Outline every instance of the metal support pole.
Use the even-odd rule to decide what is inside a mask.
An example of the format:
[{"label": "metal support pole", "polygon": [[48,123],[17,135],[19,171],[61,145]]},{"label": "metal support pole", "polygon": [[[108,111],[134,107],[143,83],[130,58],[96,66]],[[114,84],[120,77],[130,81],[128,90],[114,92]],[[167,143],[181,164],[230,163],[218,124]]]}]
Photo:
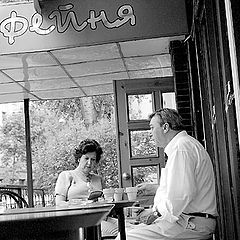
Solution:
[{"label": "metal support pole", "polygon": [[27,178],[28,196],[28,203],[30,207],[32,207],[34,206],[33,201],[33,187],[32,168],[32,161],[31,148],[31,144],[30,127],[29,108],[29,99],[24,99],[24,106],[25,124],[25,129],[26,147],[27,173]]}]

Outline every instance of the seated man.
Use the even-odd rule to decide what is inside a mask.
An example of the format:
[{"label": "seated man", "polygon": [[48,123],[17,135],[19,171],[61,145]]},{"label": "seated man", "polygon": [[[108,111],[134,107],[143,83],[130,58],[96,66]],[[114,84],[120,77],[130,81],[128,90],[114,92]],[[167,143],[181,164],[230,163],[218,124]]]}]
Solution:
[{"label": "seated man", "polygon": [[153,208],[149,210],[147,214],[143,212],[141,217],[148,215],[145,219],[145,224],[136,225],[134,229],[127,231],[126,240],[185,239],[209,239],[215,230],[217,213],[216,204],[215,183],[213,167],[210,157],[204,148],[197,140],[190,136],[183,130],[182,119],[176,110],[164,108],[157,111],[150,115],[150,123],[151,133],[157,146],[163,147],[168,159],[165,167],[161,172],[160,186],[143,184],[139,186],[139,191],[144,191],[149,194],[156,191]]}]

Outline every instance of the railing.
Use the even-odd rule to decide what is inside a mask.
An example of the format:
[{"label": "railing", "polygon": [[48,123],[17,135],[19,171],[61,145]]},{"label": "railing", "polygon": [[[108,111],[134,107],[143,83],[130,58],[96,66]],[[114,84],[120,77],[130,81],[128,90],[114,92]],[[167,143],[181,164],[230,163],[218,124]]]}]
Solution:
[{"label": "railing", "polygon": [[[33,189],[33,199],[34,207],[41,207],[50,206],[54,205],[54,195],[52,194],[45,194],[43,189]],[[8,190],[16,193],[23,198],[28,202],[28,197],[27,186],[17,185],[0,185],[0,189],[4,190]],[[17,207],[17,203],[9,196],[5,195],[3,195],[0,197],[0,201],[7,207],[5,208],[15,208]]]}]

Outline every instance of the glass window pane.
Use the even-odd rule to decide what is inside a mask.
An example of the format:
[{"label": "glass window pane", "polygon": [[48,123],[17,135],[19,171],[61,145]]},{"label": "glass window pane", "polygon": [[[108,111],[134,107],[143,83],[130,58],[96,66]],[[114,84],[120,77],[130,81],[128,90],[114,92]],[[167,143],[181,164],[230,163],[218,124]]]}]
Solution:
[{"label": "glass window pane", "polygon": [[174,92],[170,92],[168,93],[162,93],[163,104],[163,108],[169,108],[176,109],[176,101],[175,94]]},{"label": "glass window pane", "polygon": [[132,167],[133,185],[134,186],[143,182],[147,182],[157,184],[158,182],[158,166],[145,166],[143,167]]},{"label": "glass window pane", "polygon": [[24,111],[24,107],[23,102],[18,102],[14,103],[0,104],[0,137],[0,175],[3,184],[12,184],[16,185],[20,179],[27,177],[26,170],[26,165],[25,161],[26,157],[26,147],[25,130]]},{"label": "glass window pane", "polygon": [[152,98],[152,94],[141,94],[137,95],[128,95],[128,99],[129,115],[129,120],[139,120],[148,119],[149,114],[151,114],[153,110]]},{"label": "glass window pane", "polygon": [[131,157],[140,157],[153,156],[157,156],[157,151],[154,140],[150,137],[150,130],[136,130],[134,131],[130,131],[130,141]]}]

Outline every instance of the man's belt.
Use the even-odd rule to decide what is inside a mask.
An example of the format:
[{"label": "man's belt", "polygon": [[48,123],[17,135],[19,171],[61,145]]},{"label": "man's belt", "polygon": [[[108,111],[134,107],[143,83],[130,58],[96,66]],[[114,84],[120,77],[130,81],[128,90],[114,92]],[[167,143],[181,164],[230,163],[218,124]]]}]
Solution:
[{"label": "man's belt", "polygon": [[193,212],[195,213],[185,213],[183,214],[190,215],[199,217],[212,218],[210,219],[215,219],[216,217],[210,214],[198,212]]}]

